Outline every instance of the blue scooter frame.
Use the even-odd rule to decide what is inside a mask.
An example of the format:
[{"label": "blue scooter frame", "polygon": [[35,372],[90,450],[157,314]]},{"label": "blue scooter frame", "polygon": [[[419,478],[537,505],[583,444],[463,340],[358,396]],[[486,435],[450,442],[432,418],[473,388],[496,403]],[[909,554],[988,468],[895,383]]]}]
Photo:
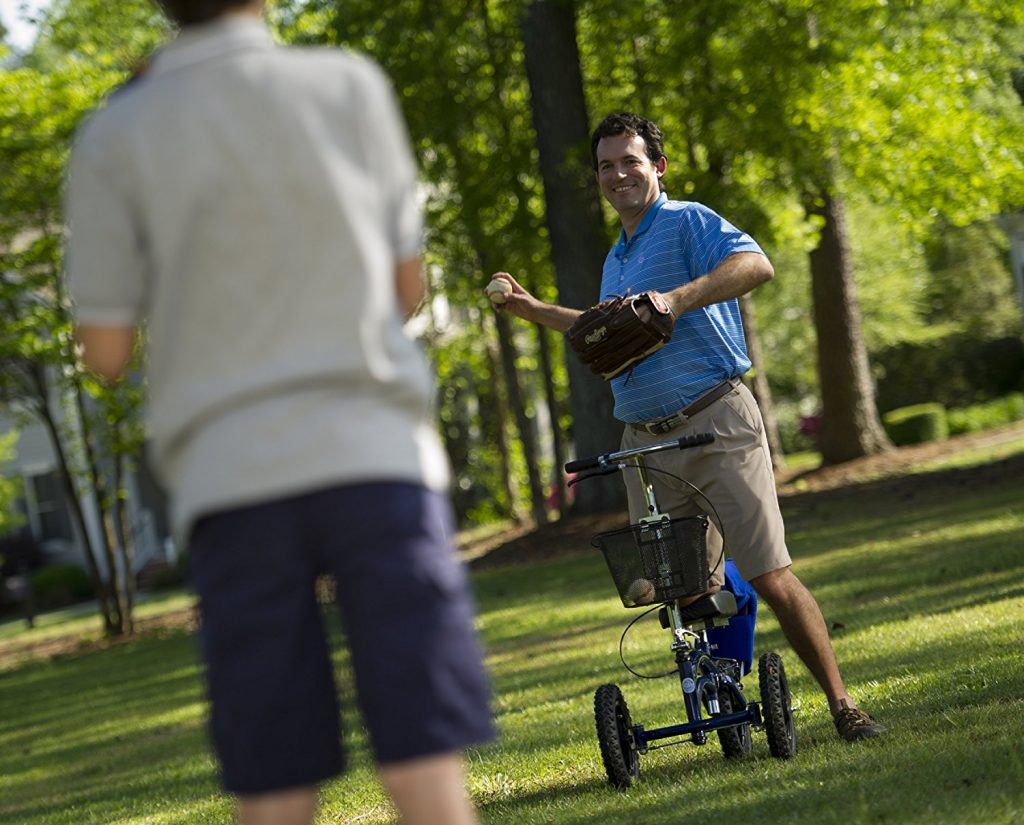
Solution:
[{"label": "blue scooter frame", "polygon": [[[771,754],[777,758],[791,758],[797,751],[789,689],[781,659],[774,653],[762,654],[758,664],[761,703],[746,700],[741,686],[742,666],[737,660],[714,656],[707,631],[724,625],[738,612],[734,594],[726,590],[702,594],[689,604],[679,603],[679,559],[667,550],[673,519],[660,511],[643,456],[663,451],[697,447],[715,440],[713,434],[697,434],[679,439],[569,462],[565,467],[568,473],[591,471],[577,477],[575,482],[632,468],[638,472],[649,514],[638,520],[639,528],[655,537],[648,543],[655,548],[652,561],[650,550],[641,562],[646,578],[636,579],[653,589],[653,597],[642,603],[627,587],[627,581],[636,575],[635,560],[629,559],[630,572],[624,578],[601,541],[605,533],[595,537],[595,544],[606,550],[605,556],[625,607],[662,601],[658,614],[663,628],[672,630],[671,646],[682,692],[687,722],[650,729],[632,722],[627,704],[617,684],[604,684],[595,691],[595,722],[604,765],[611,785],[625,789],[640,775],[639,756],[652,750],[686,742],[704,745],[710,732],[717,732],[725,758],[742,758],[752,753],[751,728],[765,730]],[[706,563],[702,586],[706,588]]]}]

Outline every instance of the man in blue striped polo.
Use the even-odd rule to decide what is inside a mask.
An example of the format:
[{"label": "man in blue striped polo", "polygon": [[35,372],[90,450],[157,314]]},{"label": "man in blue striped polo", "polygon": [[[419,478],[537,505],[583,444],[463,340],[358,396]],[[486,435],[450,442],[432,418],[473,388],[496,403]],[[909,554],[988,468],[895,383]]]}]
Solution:
[{"label": "man in blue striped polo", "polygon": [[[692,495],[691,483],[705,493],[721,520],[721,531],[712,526],[709,537],[709,564],[715,589],[722,585],[721,555],[723,544],[743,575],[773,610],[788,641],[824,690],[840,737],[850,742],[879,735],[885,729],[854,704],[843,682],[820,609],[813,596],[792,571],[762,419],[756,401],[739,379],[750,368],[737,298],[773,277],[774,269],[756,241],[704,205],[668,199],[661,181],[667,167],[661,130],[653,122],[630,112],[608,115],[595,129],[591,143],[593,164],[602,193],[621,218],[622,233],[605,260],[599,297],[659,291],[677,319],[671,342],[612,382],[616,418],[626,423],[620,448],[627,449],[699,432],[714,432],[716,441],[703,447],[648,456],[647,466],[667,471],[651,473],[660,506],[674,516],[696,515],[708,507]],[[513,289],[496,308],[565,332],[582,311],[539,301],[506,273],[495,274]],[[636,477],[624,474],[631,518],[646,514],[643,495]]]}]

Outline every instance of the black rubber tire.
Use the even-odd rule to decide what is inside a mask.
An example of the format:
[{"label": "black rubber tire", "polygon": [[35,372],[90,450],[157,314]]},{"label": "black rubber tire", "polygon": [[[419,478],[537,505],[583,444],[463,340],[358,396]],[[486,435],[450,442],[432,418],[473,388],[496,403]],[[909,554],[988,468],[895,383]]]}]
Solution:
[{"label": "black rubber tire", "polygon": [[[722,751],[726,759],[740,759],[752,754],[752,739],[750,723],[728,728],[719,729],[717,733]],[[743,709],[735,706],[738,702],[729,689],[723,687],[719,692],[719,705],[721,714],[726,715]]]},{"label": "black rubber tire", "polygon": [[622,790],[629,788],[633,780],[639,778],[639,756],[632,742],[631,730],[632,724],[627,704],[618,686],[611,684],[605,684],[596,689],[594,701],[596,729],[603,762],[609,781],[612,786]]},{"label": "black rubber tire", "polygon": [[781,657],[774,653],[765,653],[759,659],[758,668],[763,720],[771,755],[780,759],[789,759],[795,755],[797,747],[790,693]]}]

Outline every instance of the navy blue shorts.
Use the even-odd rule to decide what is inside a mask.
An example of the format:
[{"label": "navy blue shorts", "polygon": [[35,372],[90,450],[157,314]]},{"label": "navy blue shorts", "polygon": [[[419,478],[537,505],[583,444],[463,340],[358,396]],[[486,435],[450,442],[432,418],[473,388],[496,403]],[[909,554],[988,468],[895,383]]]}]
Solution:
[{"label": "navy blue shorts", "polygon": [[332,573],[353,666],[359,705],[376,759],[383,764],[450,752],[494,737],[489,705],[490,692],[472,622],[473,606],[465,570],[451,552],[451,514],[446,497],[407,483],[369,483],[335,488],[206,516],[197,523],[191,537],[190,566],[201,609],[200,637],[211,704],[211,732],[226,791],[246,795],[315,784],[343,769],[338,703],[323,618],[313,587],[318,575]]}]

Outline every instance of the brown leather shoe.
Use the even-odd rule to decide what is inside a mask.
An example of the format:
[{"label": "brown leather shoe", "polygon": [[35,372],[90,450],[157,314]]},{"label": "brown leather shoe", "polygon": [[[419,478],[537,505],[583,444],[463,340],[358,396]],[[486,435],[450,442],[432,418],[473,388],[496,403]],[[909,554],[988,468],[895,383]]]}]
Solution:
[{"label": "brown leather shoe", "polygon": [[853,742],[875,737],[886,731],[886,728],[874,720],[865,712],[855,707],[851,707],[847,700],[841,700],[841,709],[832,716],[839,735],[844,741]]}]

